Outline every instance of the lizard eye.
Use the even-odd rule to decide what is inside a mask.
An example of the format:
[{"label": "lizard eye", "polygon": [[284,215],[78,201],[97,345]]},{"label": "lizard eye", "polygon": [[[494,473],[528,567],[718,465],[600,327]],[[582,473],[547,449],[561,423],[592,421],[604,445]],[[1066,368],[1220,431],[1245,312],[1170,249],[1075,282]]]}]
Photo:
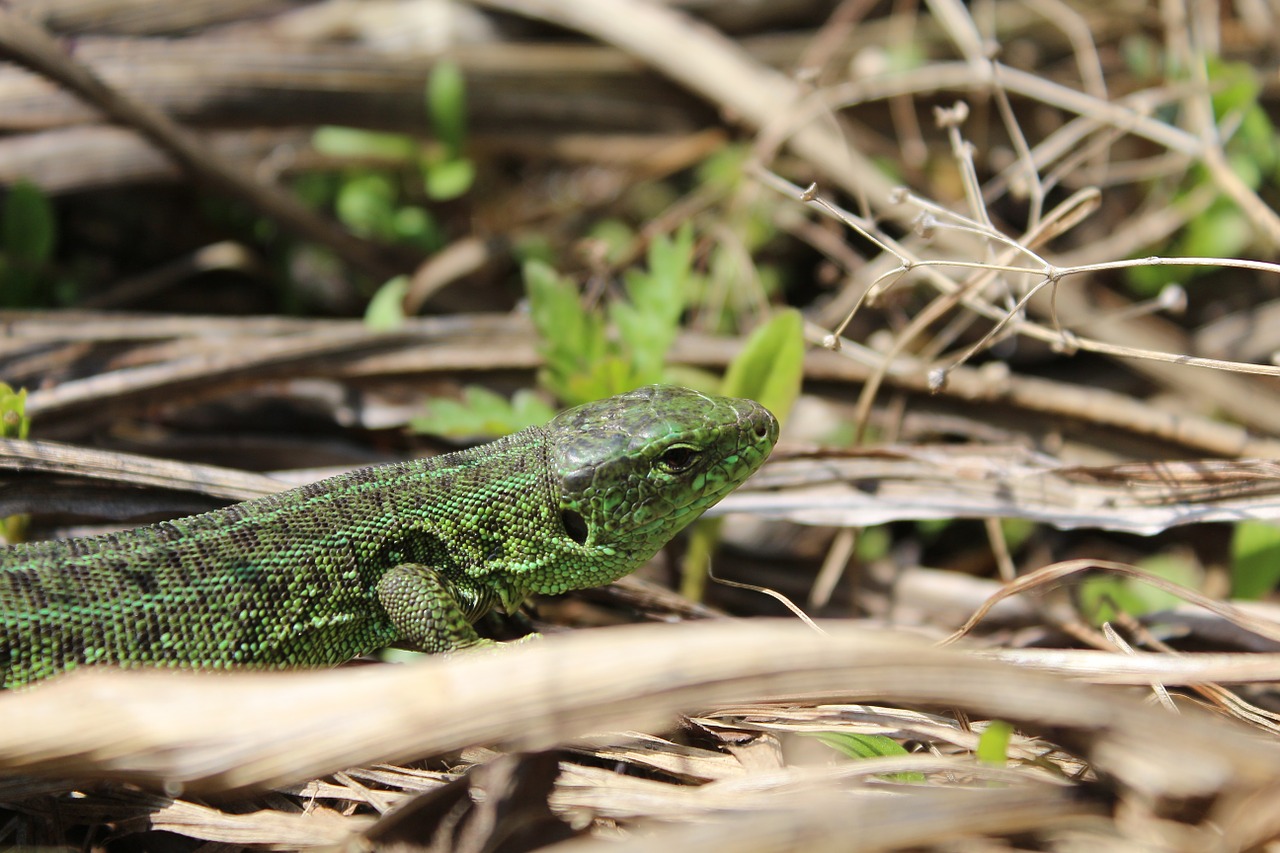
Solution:
[{"label": "lizard eye", "polygon": [[676,474],[682,473],[692,467],[698,459],[700,454],[697,450],[691,447],[678,445],[670,448],[661,455],[657,461],[660,468],[667,473]]}]

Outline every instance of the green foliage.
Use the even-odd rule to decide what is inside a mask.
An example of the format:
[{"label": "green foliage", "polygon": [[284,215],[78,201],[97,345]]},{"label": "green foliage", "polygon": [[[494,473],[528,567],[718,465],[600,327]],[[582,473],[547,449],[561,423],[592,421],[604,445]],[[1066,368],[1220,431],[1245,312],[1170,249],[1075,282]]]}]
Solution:
[{"label": "green foliage", "polygon": [[1013,552],[1019,549],[1031,536],[1035,531],[1037,527],[1036,523],[1027,519],[1011,518],[1000,519],[1000,527],[1009,551]]},{"label": "green foliage", "polygon": [[1008,749],[1013,732],[1013,726],[1005,721],[997,720],[991,720],[980,735],[976,753],[978,760],[985,764],[1000,767],[1006,766],[1008,762]]},{"label": "green foliage", "polygon": [[[1175,606],[1182,600],[1177,596],[1137,579],[1098,573],[1086,578],[1079,587],[1079,603],[1083,616],[1093,624],[1097,625],[1116,619],[1117,609],[1135,617]],[[1200,580],[1197,568],[1187,559],[1174,554],[1155,554],[1137,564],[1138,568],[1151,575],[1194,589]]]},{"label": "green foliage", "polygon": [[382,285],[376,292],[366,308],[364,319],[365,326],[374,331],[390,331],[400,327],[405,320],[404,303],[410,281],[408,277],[403,275],[394,277]]},{"label": "green foliage", "polygon": [[636,236],[632,228],[620,220],[611,218],[601,220],[591,227],[589,234],[590,238],[604,245],[605,249],[604,253],[605,261],[613,265],[622,262],[626,257]]},{"label": "green foliage", "polygon": [[373,159],[395,161],[410,161],[419,154],[419,144],[408,135],[378,132],[338,126],[321,126],[312,135],[312,145],[319,152],[331,157],[349,159]]},{"label": "green foliage", "polygon": [[[762,289],[765,294],[776,292],[783,277],[777,268],[759,259],[765,246],[777,237],[778,230],[773,220],[777,199],[764,190],[747,169],[754,156],[749,145],[728,145],[707,158],[697,170],[697,177],[704,192],[717,201],[717,221],[706,233],[711,238],[707,261],[707,275],[690,297],[691,301],[702,306],[703,323],[715,331],[728,332],[735,328],[735,318],[752,308]],[[758,287],[742,286],[754,282]]]},{"label": "green foliage", "polygon": [[[802,384],[804,344],[802,315],[794,309],[785,309],[753,332],[728,368],[720,389],[722,394],[753,399],[765,406],[784,424],[789,416]],[[705,584],[710,571],[710,562],[719,538],[721,524],[719,519],[699,519],[690,530],[688,546],[681,564],[681,593],[690,600],[701,601],[705,592]]]},{"label": "green foliage", "polygon": [[[446,242],[445,233],[421,200],[448,201],[464,195],[475,182],[475,166],[464,154],[466,138],[466,108],[465,85],[459,66],[448,61],[436,64],[425,86],[426,109],[438,144],[426,147],[410,136],[331,126],[317,129],[311,140],[316,150],[333,157],[380,162],[382,166],[352,166],[334,180],[309,175],[298,181],[298,193],[317,208],[332,205],[336,217],[355,234],[387,243],[412,245],[427,253],[438,251]],[[390,322],[391,293],[402,285],[394,281],[384,284],[375,297],[388,300],[366,314],[371,323]],[[421,191],[404,180],[406,167],[418,171]]]},{"label": "green foliage", "polygon": [[524,266],[525,287],[529,298],[532,320],[541,340],[540,349],[547,365],[539,374],[540,383],[565,402],[577,401],[592,391],[579,388],[590,380],[578,378],[579,374],[586,377],[609,368],[603,364],[606,353],[605,320],[597,313],[581,306],[577,288],[571,280],[561,276],[550,266],[539,261],[529,261]]},{"label": "green foliage", "polygon": [[445,60],[437,63],[429,76],[426,91],[427,108],[435,134],[451,157],[460,155],[465,144],[466,130],[466,102],[465,83],[460,68],[455,62]]},{"label": "green foliage", "polygon": [[6,383],[0,382],[0,437],[14,439],[27,439],[29,432],[30,422],[25,412],[25,405],[27,394],[26,388],[15,390]]},{"label": "green foliage", "polygon": [[525,279],[534,324],[542,341],[540,349],[547,363],[539,378],[542,385],[567,404],[574,405],[614,395],[644,385],[666,381],[665,356],[677,334],[692,273],[692,230],[686,226],[673,239],[661,236],[650,242],[647,270],[629,270],[625,277],[627,300],[613,301],[605,312],[583,306],[576,285],[543,263],[533,261],[525,264]]},{"label": "green foliage", "polygon": [[[900,744],[891,738],[881,735],[869,735],[839,732],[818,732],[811,735],[826,745],[853,759],[865,759],[881,757],[905,756],[911,754]],[[901,782],[921,783],[925,781],[924,774],[916,772],[885,774],[885,777]]]},{"label": "green foliage", "polygon": [[439,201],[455,199],[465,194],[474,183],[475,173],[474,164],[463,154],[466,134],[466,110],[465,81],[458,65],[450,61],[439,61],[429,76],[426,93],[427,108],[436,137],[441,144],[439,149],[429,153],[421,161],[425,190],[429,198]]},{"label": "green foliage", "polygon": [[[523,267],[533,324],[540,338],[540,350],[547,364],[539,375],[539,383],[567,405],[577,405],[628,391],[640,386],[666,381],[665,356],[678,331],[692,268],[692,231],[685,227],[674,239],[659,236],[650,245],[647,270],[630,270],[625,277],[627,300],[613,302],[606,311],[583,306],[577,286],[541,260],[528,260]],[[440,417],[440,401],[431,402],[432,417],[414,421],[415,428],[436,432],[441,424],[460,424],[449,428],[454,435],[485,425],[494,429],[466,434],[501,434],[550,419],[552,410],[534,408],[531,399],[516,398],[504,411],[502,401],[477,389],[468,389],[466,394],[484,407],[478,425],[444,406],[445,418]]]},{"label": "green foliage", "polygon": [[800,392],[804,356],[803,317],[797,309],[786,309],[774,315],[770,321],[754,330],[727,370],[721,390],[724,395],[754,399],[765,406],[782,422],[786,421]]},{"label": "green foliage", "polygon": [[[6,383],[0,382],[0,438],[25,440],[29,435],[30,422],[25,410],[27,392],[25,388],[16,391]],[[0,521],[0,531],[5,541],[11,544],[24,541],[29,517],[25,515],[14,515]]]},{"label": "green foliage", "polygon": [[1268,523],[1248,521],[1235,524],[1232,546],[1232,597],[1256,601],[1269,594],[1280,580],[1280,526]]},{"label": "green foliage", "polygon": [[427,196],[433,200],[442,201],[451,200],[462,196],[471,188],[475,178],[475,169],[472,161],[462,158],[435,161],[428,161],[424,166],[424,186]]},{"label": "green foliage", "polygon": [[430,402],[425,414],[412,420],[411,427],[417,431],[459,439],[508,434],[533,426],[543,424],[555,415],[556,410],[529,390],[518,391],[510,401],[500,395],[479,386],[469,386],[464,390],[462,402],[438,397]]},{"label": "green foliage", "polygon": [[388,174],[376,173],[367,173],[353,176],[342,184],[335,200],[335,211],[339,219],[353,232],[364,237],[387,240],[394,235],[393,223],[395,207],[399,192],[395,183]]},{"label": "green foliage", "polygon": [[[1213,59],[1208,64],[1214,114],[1220,127],[1235,127],[1224,146],[1229,166],[1249,188],[1257,190],[1267,183],[1280,183],[1280,138],[1266,108],[1258,102],[1263,88],[1257,69],[1245,63],[1234,63]],[[1184,229],[1166,250],[1166,254],[1183,257],[1238,257],[1254,243],[1253,230],[1248,218],[1229,198],[1219,197],[1205,209],[1190,219]],[[1151,266],[1128,268],[1125,273],[1130,289],[1143,297],[1154,297],[1165,285],[1202,276],[1215,268],[1208,266],[1186,267]],[[1174,205],[1182,204],[1195,192],[1214,183],[1207,170],[1199,165],[1191,170],[1187,184],[1172,201]]]},{"label": "green foliage", "polygon": [[892,543],[892,537],[888,525],[875,525],[862,529],[858,534],[854,550],[855,555],[859,562],[865,563],[884,558],[888,553]]},{"label": "green foliage", "polygon": [[52,256],[56,240],[56,225],[52,205],[44,192],[28,181],[19,181],[8,188],[3,207],[3,219],[0,223],[0,306],[14,308],[34,307],[48,304],[50,279],[47,266]]}]

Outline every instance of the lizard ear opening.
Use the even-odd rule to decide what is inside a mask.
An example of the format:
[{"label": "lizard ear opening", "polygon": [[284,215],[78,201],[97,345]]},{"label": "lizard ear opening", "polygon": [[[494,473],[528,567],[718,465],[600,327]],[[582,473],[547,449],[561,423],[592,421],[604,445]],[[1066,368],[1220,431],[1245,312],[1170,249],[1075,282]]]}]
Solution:
[{"label": "lizard ear opening", "polygon": [[561,520],[566,532],[573,541],[580,545],[585,545],[589,534],[589,529],[587,523],[581,514],[571,509],[563,509],[561,513]]}]

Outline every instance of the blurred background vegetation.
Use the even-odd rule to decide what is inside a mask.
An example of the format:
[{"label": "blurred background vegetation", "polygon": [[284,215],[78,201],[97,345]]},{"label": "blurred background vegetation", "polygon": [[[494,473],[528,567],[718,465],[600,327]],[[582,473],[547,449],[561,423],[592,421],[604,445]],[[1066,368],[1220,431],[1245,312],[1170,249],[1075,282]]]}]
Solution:
[{"label": "blurred background vegetation", "polygon": [[[701,526],[631,585],[540,603],[537,619],[553,626],[791,612],[764,587],[809,613],[945,637],[1000,590],[1015,591],[978,625],[976,640],[994,646],[1276,651],[1276,638],[1187,603],[1232,599],[1274,622],[1280,555],[1275,459],[1280,453],[1280,274],[1278,11],[1268,3],[988,2],[521,0],[271,0],[160,4],[138,0],[10,0],[0,17],[0,369],[3,436],[64,442],[74,450],[59,463],[6,442],[0,506],[9,540],[91,532],[207,508],[351,467],[439,451],[543,422],[558,408],[660,381],[758,398],[786,420],[781,447],[756,484],[726,503],[729,519]],[[898,755],[910,737],[850,736],[830,728],[820,740],[852,757]],[[239,480],[215,468],[155,474],[129,455],[104,464],[76,448],[268,473],[274,480]],[[1258,687],[1253,723],[1274,732],[1275,693]],[[1003,755],[1009,732],[995,725],[982,749]],[[746,586],[706,583],[713,553],[716,575]]]}]

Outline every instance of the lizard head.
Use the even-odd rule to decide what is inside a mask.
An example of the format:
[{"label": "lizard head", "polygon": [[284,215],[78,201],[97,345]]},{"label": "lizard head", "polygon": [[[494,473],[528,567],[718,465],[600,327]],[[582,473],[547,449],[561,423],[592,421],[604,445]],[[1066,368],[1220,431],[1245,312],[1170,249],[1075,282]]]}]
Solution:
[{"label": "lizard head", "polygon": [[679,387],[655,385],[568,410],[548,423],[550,473],[559,490],[560,520],[576,551],[578,577],[548,578],[539,591],[552,592],[609,582],[633,570],[653,555],[680,530],[746,480],[769,455],[778,437],[778,422],[768,410],[752,400],[709,396]]}]

